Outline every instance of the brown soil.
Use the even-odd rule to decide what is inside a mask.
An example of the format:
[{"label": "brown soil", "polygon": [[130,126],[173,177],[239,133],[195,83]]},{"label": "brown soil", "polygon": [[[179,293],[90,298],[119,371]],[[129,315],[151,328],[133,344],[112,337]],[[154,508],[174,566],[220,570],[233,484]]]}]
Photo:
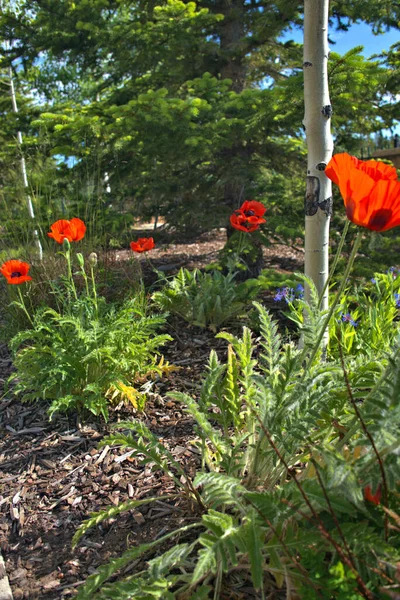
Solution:
[{"label": "brown soil", "polygon": [[[12,368],[6,346],[0,346],[0,353],[0,462],[0,533],[1,547],[15,600],[28,599],[52,600],[72,597],[85,578],[112,557],[120,554],[129,546],[154,539],[196,518],[192,508],[179,496],[145,505],[115,520],[106,521],[86,535],[76,549],[71,550],[71,539],[80,523],[93,512],[129,500],[177,493],[173,483],[165,474],[144,466],[126,454],[126,449],[99,446],[99,442],[110,432],[110,426],[95,422],[79,427],[73,419],[58,418],[49,423],[45,406],[23,404],[11,395],[2,391]],[[171,321],[170,332],[174,339],[166,348],[165,358],[181,369],[170,373],[167,380],[157,382],[146,406],[145,413],[140,416],[146,424],[169,448],[189,476],[193,476],[199,463],[199,451],[191,444],[195,436],[191,421],[181,405],[166,396],[168,391],[174,390],[196,395],[203,370],[211,348],[224,356],[226,345],[225,340],[216,340],[213,333],[188,326],[180,321]],[[148,255],[155,266],[172,272],[181,266],[202,267],[216,260],[225,240],[223,231],[215,231],[187,244],[160,245]],[[279,245],[265,250],[265,266],[289,272],[302,269],[302,251]],[[250,583],[240,576],[220,597],[226,599],[254,598]],[[111,415],[111,423],[130,418],[135,410],[120,406]],[[115,252],[114,260],[124,269],[130,250]],[[267,295],[265,299],[273,310],[278,312],[281,308]],[[270,598],[279,598],[281,593],[277,592]]]},{"label": "brown soil", "polygon": [[[165,271],[172,271],[182,266],[190,269],[203,267],[218,260],[218,254],[225,244],[226,240],[226,229],[215,229],[200,236],[194,240],[190,240],[184,243],[173,241],[169,243],[157,243],[155,248],[141,259],[144,265],[148,259],[158,268],[165,264]],[[304,250],[299,247],[290,247],[282,243],[274,243],[270,246],[263,249],[264,261],[264,268],[274,268],[279,271],[291,273],[302,268],[304,260]],[[132,251],[128,249],[115,251],[113,258],[117,261],[125,262],[132,257]],[[137,236],[146,237],[157,235],[151,230],[143,231],[136,231]]]}]

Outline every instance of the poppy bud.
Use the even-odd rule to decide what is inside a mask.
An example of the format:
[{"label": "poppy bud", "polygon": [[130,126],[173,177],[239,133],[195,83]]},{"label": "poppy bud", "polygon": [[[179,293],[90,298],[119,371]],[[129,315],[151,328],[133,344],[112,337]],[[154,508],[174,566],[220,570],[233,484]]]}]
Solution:
[{"label": "poppy bud", "polygon": [[97,266],[98,258],[96,253],[94,252],[92,252],[89,256],[88,258],[90,266],[94,268],[95,267]]},{"label": "poppy bud", "polygon": [[84,258],[82,254],[81,253],[77,253],[76,255],[80,266],[83,268],[84,266]]}]

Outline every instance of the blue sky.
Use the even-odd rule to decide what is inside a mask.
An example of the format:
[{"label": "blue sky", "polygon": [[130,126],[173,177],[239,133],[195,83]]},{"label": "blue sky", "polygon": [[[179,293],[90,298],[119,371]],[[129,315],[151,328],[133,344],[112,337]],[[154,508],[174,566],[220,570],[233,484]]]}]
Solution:
[{"label": "blue sky", "polygon": [[[343,54],[356,46],[362,45],[364,48],[363,54],[367,58],[374,54],[378,54],[384,50],[388,50],[390,46],[399,41],[400,41],[400,31],[393,29],[377,36],[372,33],[372,28],[365,23],[353,24],[347,32],[341,31],[335,31],[333,27],[329,32],[329,37],[336,44],[331,44],[331,50]],[[294,41],[302,43],[303,39],[303,34],[302,30],[294,30],[284,35],[284,39],[293,39]]]},{"label": "blue sky", "polygon": [[377,54],[389,49],[389,47],[400,40],[400,31],[392,29],[385,33],[377,36],[373,34],[370,26],[364,23],[354,24],[347,32],[331,30],[329,34],[330,39],[337,43],[331,45],[331,50],[343,54],[355,46],[364,45],[363,55],[367,58],[374,54]]},{"label": "blue sky", "polygon": [[[343,31],[335,31],[334,27],[329,30],[329,39],[336,44],[330,44],[330,50],[340,54],[344,54],[356,46],[364,46],[362,54],[369,59],[372,55],[379,54],[384,50],[388,50],[390,46],[400,41],[400,30],[392,29],[380,35],[374,35],[370,26],[364,23],[359,23],[351,26],[347,32]],[[298,29],[285,34],[284,39],[287,40],[292,39],[299,43],[303,43],[303,31]],[[386,131],[382,132],[390,137],[395,133],[400,134],[400,124],[392,132]]]}]

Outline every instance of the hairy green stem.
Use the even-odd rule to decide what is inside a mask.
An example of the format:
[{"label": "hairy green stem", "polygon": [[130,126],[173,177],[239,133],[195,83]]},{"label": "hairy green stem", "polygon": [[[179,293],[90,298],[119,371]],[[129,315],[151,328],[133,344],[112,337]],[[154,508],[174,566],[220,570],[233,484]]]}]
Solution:
[{"label": "hairy green stem", "polygon": [[93,299],[96,310],[96,314],[98,317],[98,303],[96,285],[94,273],[94,269],[93,265],[90,265],[91,273],[91,279],[93,294]]},{"label": "hairy green stem", "polygon": [[33,327],[33,322],[31,317],[28,311],[27,310],[24,299],[23,298],[20,287],[18,285],[18,292],[20,300],[20,304],[23,311],[27,317],[29,322]]},{"label": "hairy green stem", "polygon": [[325,320],[306,366],[304,370],[302,379],[303,381],[308,370],[316,356],[327,328],[341,297],[347,283],[348,278],[353,265],[362,240],[363,232],[360,230],[357,235],[342,279],[341,284],[335,296],[331,307]]},{"label": "hairy green stem", "polygon": [[71,253],[70,244],[69,242],[65,237],[63,243],[64,248],[64,252],[63,254],[65,257],[67,264],[68,273],[68,277],[70,284],[75,300],[77,300],[78,299],[75,284],[73,279],[71,259]]},{"label": "hairy green stem", "polygon": [[83,266],[81,269],[81,273],[83,277],[85,284],[86,295],[88,298],[90,297],[88,281],[88,278],[85,270]]}]

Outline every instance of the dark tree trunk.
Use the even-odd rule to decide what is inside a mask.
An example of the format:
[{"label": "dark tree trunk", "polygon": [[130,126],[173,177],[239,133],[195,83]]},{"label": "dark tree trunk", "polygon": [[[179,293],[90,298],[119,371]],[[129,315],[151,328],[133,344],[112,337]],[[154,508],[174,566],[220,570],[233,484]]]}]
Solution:
[{"label": "dark tree trunk", "polygon": [[[221,67],[220,74],[222,79],[228,79],[232,81],[231,89],[239,95],[246,87],[246,65],[245,61],[246,49],[245,0],[217,0],[215,7],[216,12],[224,15],[224,19],[221,23],[220,32],[220,45]],[[231,213],[238,208],[246,198],[246,181],[235,173],[235,165],[240,165],[246,158],[247,151],[240,145],[235,145],[224,150],[224,157],[227,165],[232,165],[232,169],[227,168],[224,186],[224,203]],[[237,278],[244,279],[251,277],[256,277],[260,274],[262,266],[262,247],[255,244],[255,252],[252,261],[247,260],[247,270],[239,273]],[[226,231],[228,240],[235,231],[229,224]]]},{"label": "dark tree trunk", "polygon": [[[232,79],[232,90],[239,94],[245,89],[246,70],[244,62],[244,50],[243,41],[245,36],[244,7],[244,0],[218,0],[216,10],[224,15],[224,19],[221,24],[220,37],[221,65],[221,79]],[[224,204],[232,211],[236,209],[245,198],[245,183],[232,178],[224,183]],[[225,155],[227,164],[236,162],[240,149],[236,147],[226,148]],[[228,238],[231,234],[230,228],[227,229]]]},{"label": "dark tree trunk", "polygon": [[244,62],[245,54],[245,46],[244,42],[245,34],[245,18],[244,0],[220,0],[217,4],[217,10],[224,15],[224,19],[221,24],[220,39],[220,47],[222,63],[221,76],[224,79],[228,78],[232,80],[232,90],[237,93],[241,93],[245,87],[246,74],[246,70]]}]

